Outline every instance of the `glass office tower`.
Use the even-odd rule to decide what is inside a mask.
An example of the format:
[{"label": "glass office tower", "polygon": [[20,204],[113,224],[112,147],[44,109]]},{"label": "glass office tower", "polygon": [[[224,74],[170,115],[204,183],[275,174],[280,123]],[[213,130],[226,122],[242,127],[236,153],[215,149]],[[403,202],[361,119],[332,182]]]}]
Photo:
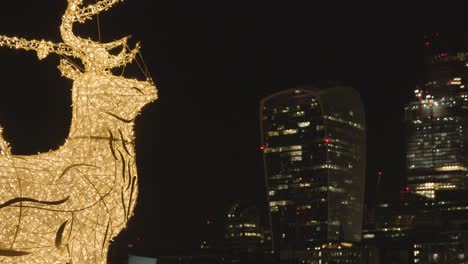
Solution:
[{"label": "glass office tower", "polygon": [[309,263],[326,263],[331,259],[337,263],[349,263],[359,255],[356,245],[361,238],[363,201],[365,178],[366,146],[364,111],[360,97],[356,91],[350,88],[333,86],[322,89],[309,87],[283,91],[264,98],[260,106],[262,146],[266,181],[269,201],[270,218],[273,236],[273,247],[276,254],[283,260],[300,260]]},{"label": "glass office tower", "polygon": [[412,192],[435,200],[437,191],[446,191],[467,189],[466,173],[467,169],[467,148],[468,88],[466,87],[468,78],[468,52],[460,51],[468,47],[459,47],[463,42],[459,35],[440,37],[438,33],[425,35],[425,60],[424,81],[415,88],[415,99],[405,107],[405,119],[407,130],[407,166],[408,184]]},{"label": "glass office tower", "polygon": [[[431,95],[424,99],[411,103],[406,107],[405,114],[407,126],[407,158],[408,184],[411,191],[422,196],[435,200],[437,191],[445,191],[465,189],[468,187],[466,177],[467,166],[466,162],[467,140],[467,120],[468,96],[463,94],[439,98],[435,98]],[[422,97],[421,91],[416,90],[417,97]]]},{"label": "glass office tower", "polygon": [[[418,204],[426,206],[424,215],[433,217],[429,224],[415,223],[413,229],[415,234],[410,250],[412,258],[411,262],[424,264],[435,263],[451,263],[458,264],[465,263],[468,256],[468,176],[467,172],[468,142],[468,86],[468,37],[456,33],[444,34],[433,33],[424,35],[424,53],[425,57],[423,81],[416,87],[414,100],[405,106],[405,119],[407,135],[406,140],[406,162],[408,190],[419,197],[419,201],[412,201],[413,205]],[[424,213],[413,210],[415,219],[422,217]],[[424,229],[429,230],[430,235],[426,236],[420,235]]]}]

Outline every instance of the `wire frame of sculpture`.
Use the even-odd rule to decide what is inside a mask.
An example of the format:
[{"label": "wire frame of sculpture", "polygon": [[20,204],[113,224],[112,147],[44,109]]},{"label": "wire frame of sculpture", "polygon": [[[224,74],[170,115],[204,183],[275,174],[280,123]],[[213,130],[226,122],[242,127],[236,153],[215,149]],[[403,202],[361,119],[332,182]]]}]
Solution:
[{"label": "wire frame of sculpture", "polygon": [[[109,43],[100,43],[73,35],[73,23],[84,21],[120,2],[120,0],[105,0],[83,7],[83,0],[68,0],[68,6],[63,17],[60,29],[63,43],[59,43],[0,36],[0,46],[36,51],[41,60],[51,53],[63,55],[59,68],[63,75],[73,80],[72,97],[72,121],[69,136],[64,145],[57,150],[42,154],[27,156],[11,155],[7,142],[0,137],[2,152],[0,156],[0,263],[106,263],[109,243],[126,225],[133,212],[137,195],[137,176],[133,132],[134,120],[142,107],[158,97],[152,80],[142,81],[112,75],[110,69],[126,65],[133,61],[139,49],[139,44],[133,49],[128,48],[126,38]],[[84,66],[83,70],[71,63],[69,57],[81,60]],[[121,47],[121,53],[112,56],[109,51]]]}]

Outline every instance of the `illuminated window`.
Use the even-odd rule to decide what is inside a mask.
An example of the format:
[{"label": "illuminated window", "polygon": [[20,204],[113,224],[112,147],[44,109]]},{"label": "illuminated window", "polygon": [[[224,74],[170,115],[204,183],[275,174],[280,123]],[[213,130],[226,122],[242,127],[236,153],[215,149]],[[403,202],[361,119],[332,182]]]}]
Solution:
[{"label": "illuminated window", "polygon": [[300,122],[298,123],[298,127],[305,128],[303,127],[308,127],[310,124],[310,122],[308,121],[304,122]]},{"label": "illuminated window", "polygon": [[292,113],[293,118],[294,117],[298,117],[306,115],[305,114],[305,112],[303,111],[299,111]]}]

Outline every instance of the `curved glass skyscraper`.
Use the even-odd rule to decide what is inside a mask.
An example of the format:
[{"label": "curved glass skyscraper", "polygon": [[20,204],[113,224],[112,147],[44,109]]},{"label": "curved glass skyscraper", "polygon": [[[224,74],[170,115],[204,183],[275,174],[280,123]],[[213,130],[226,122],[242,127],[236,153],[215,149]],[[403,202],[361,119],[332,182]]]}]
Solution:
[{"label": "curved glass skyscraper", "polygon": [[274,251],[283,260],[297,259],[312,263],[323,263],[332,258],[335,263],[349,263],[360,255],[355,249],[355,243],[360,242],[361,236],[366,157],[365,117],[361,99],[356,91],[347,87],[330,87],[323,89],[307,87],[279,92],[263,99],[260,106],[262,146],[273,240]]}]

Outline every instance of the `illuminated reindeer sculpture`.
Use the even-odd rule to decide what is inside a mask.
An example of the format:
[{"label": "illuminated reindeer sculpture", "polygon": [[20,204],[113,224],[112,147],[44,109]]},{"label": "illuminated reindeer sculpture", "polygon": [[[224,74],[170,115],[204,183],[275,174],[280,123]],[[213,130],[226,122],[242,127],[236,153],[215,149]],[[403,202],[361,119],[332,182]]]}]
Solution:
[{"label": "illuminated reindeer sculpture", "polygon": [[[0,138],[4,153],[0,157],[0,263],[106,263],[109,241],[122,230],[133,213],[137,192],[137,176],[133,132],[134,120],[142,107],[156,99],[157,95],[153,81],[140,81],[112,75],[110,70],[132,62],[139,51],[139,44],[132,50],[127,48],[127,38],[108,43],[101,43],[75,36],[72,29],[74,23],[81,23],[106,10],[122,0],[103,0],[85,7],[82,0],[68,0],[68,5],[60,27],[63,43],[57,43],[0,36],[0,46],[36,51],[41,60],[51,53],[63,55],[59,68],[63,75],[73,80],[72,98],[73,112],[70,133],[64,145],[57,150],[42,154],[27,156],[11,155],[5,141]],[[70,57],[81,60],[84,71],[65,58]],[[110,50],[122,49],[117,55],[111,55]]]}]

